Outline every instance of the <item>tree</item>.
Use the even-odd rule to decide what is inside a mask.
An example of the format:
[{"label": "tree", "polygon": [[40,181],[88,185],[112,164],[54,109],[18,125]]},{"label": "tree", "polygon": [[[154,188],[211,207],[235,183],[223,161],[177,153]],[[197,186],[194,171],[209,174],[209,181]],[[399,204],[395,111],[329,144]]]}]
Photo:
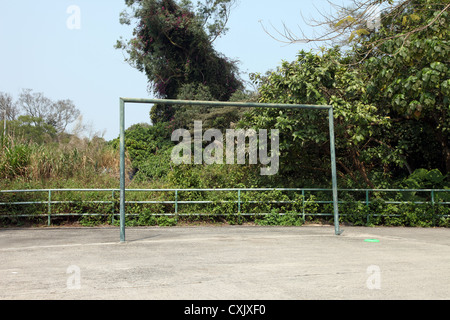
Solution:
[{"label": "tree", "polygon": [[30,89],[23,89],[19,96],[18,104],[32,120],[36,126],[40,125],[42,121],[49,125],[53,126],[59,133],[64,132],[67,126],[78,118],[80,114],[80,112],[71,100],[59,100],[55,102],[48,98],[42,93],[35,93]]},{"label": "tree", "polygon": [[[301,66],[298,70],[291,66],[283,71],[279,70],[264,80],[261,93],[263,99],[286,99],[294,88],[300,88],[304,97],[314,97],[308,101],[316,103],[322,101],[334,105],[337,118],[337,139],[338,153],[348,156],[337,160],[341,175],[354,176],[357,172],[369,185],[375,174],[380,174],[401,177],[419,168],[438,169],[445,174],[450,172],[450,90],[450,64],[449,27],[450,1],[415,0],[393,1],[354,1],[352,8],[336,7],[339,14],[321,21],[330,27],[330,33],[314,38],[298,37],[285,27],[285,33],[277,34],[289,43],[319,41],[326,41],[347,45],[348,53],[337,55],[324,54],[336,67],[325,69],[330,78],[326,81],[322,74],[324,62],[314,64],[311,59],[302,59],[298,62]],[[370,106],[371,113],[361,111],[356,112],[343,111],[343,103],[333,104],[330,93],[356,110],[359,104]],[[374,5],[389,5],[380,11],[379,20],[374,20]],[[378,121],[368,121],[365,126],[354,122],[358,117],[362,120],[373,117]],[[359,88],[357,100],[349,99],[347,93]],[[347,138],[350,149],[342,149],[342,136]],[[354,83],[341,82],[345,78],[358,80]],[[312,149],[303,149],[303,155],[313,153]],[[320,136],[320,132],[310,131],[313,137]],[[311,124],[307,122],[301,125],[309,129]],[[326,83],[332,83],[336,88],[332,90]],[[289,118],[285,124],[294,127]],[[294,129],[286,135],[297,134]],[[275,91],[271,97],[266,94],[271,91]],[[355,133],[349,135],[348,128]],[[283,119],[276,116],[277,122]]]},{"label": "tree", "polygon": [[[126,61],[136,68],[147,76],[151,90],[158,98],[177,99],[184,85],[189,84],[199,87],[200,85],[207,86],[213,100],[227,101],[236,90],[244,88],[238,76],[235,62],[228,59],[214,50],[213,41],[225,32],[225,27],[233,1],[229,0],[220,0],[199,2],[195,11],[192,1],[158,0],[127,0],[126,4],[131,9],[131,13],[123,12],[121,23],[130,25],[132,20],[137,20],[132,39],[128,41],[120,40],[116,43],[116,48],[124,50],[127,55]],[[151,112],[151,119],[153,123],[170,121],[175,113],[174,107],[154,106]]]},{"label": "tree", "polygon": [[[379,48],[387,40],[402,39],[406,42],[410,36],[432,28],[439,23],[444,14],[450,12],[450,0],[423,0],[419,1],[413,0],[353,0],[350,5],[341,5],[330,0],[331,12],[318,12],[320,19],[311,19],[306,22],[314,28],[324,30],[319,32],[317,36],[308,36],[303,30],[299,30],[300,34],[295,32],[283,23],[283,30],[274,29],[272,33],[263,25],[265,32],[278,41],[288,44],[305,43],[318,43],[336,45],[351,45],[362,40],[364,41],[366,55],[360,56],[359,63],[367,57],[371,51]],[[431,15],[432,19],[421,19],[420,15]],[[376,33],[383,36],[370,37]],[[406,29],[400,25],[409,25]],[[399,17],[402,24],[398,25]],[[411,25],[410,21],[416,22]],[[372,41],[367,41],[368,37]]]},{"label": "tree", "polygon": [[42,118],[38,118],[28,115],[21,115],[15,120],[9,122],[9,131],[13,133],[15,137],[18,137],[26,141],[33,142],[39,144],[50,142],[54,140],[57,134],[57,130],[51,125],[45,122]]},{"label": "tree", "polygon": [[80,111],[77,109],[72,101],[68,99],[63,100],[58,100],[52,104],[52,112],[47,121],[56,128],[58,132],[64,132],[69,124],[74,122],[80,115]]},{"label": "tree", "polygon": [[51,115],[52,102],[49,98],[45,97],[43,93],[33,93],[31,89],[23,89],[19,96],[18,104],[22,109],[28,115],[32,118],[40,121],[45,120]]},{"label": "tree", "polygon": [[384,19],[379,31],[361,40],[356,47],[355,61],[366,59],[363,67],[366,72],[367,90],[372,102],[376,104],[381,112],[404,125],[404,138],[398,141],[404,153],[413,157],[415,163],[434,163],[434,167],[446,173],[450,173],[450,31],[448,27],[450,23],[450,1],[442,1],[439,5],[427,0],[410,0],[407,5],[391,14],[389,19]]},{"label": "tree", "polygon": [[16,102],[14,102],[12,97],[10,94],[6,93],[0,92],[0,118],[1,120],[5,120],[5,114],[6,116],[6,120],[15,120],[19,112]]},{"label": "tree", "polygon": [[[374,173],[379,166],[386,166],[404,165],[402,157],[390,148],[384,138],[390,126],[390,120],[377,113],[376,107],[368,101],[365,92],[365,84],[362,79],[362,71],[356,68],[349,68],[336,62],[345,60],[337,49],[332,49],[319,54],[300,52],[296,61],[283,63],[276,71],[270,73],[266,76],[254,75],[254,80],[259,83],[260,102],[273,103],[328,105],[334,106],[338,174],[351,185],[360,187],[365,186],[374,187]],[[327,113],[315,110],[256,109],[242,121],[244,125],[256,128],[275,128],[280,130],[280,180],[283,184],[302,185],[327,185],[330,180],[330,157]]]}]

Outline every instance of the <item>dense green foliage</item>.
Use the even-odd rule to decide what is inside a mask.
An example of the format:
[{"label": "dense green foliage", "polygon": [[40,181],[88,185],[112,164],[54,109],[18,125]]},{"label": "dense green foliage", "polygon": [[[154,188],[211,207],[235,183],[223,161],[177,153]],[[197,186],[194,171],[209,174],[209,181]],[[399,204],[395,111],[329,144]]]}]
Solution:
[{"label": "dense green foliage", "polygon": [[[334,107],[338,171],[341,177],[341,186],[362,185],[374,186],[370,172],[373,167],[380,168],[387,161],[393,163],[402,161],[399,157],[394,157],[391,150],[377,140],[387,132],[389,124],[386,118],[378,113],[376,108],[364,97],[365,85],[361,77],[361,71],[335,62],[343,59],[338,51],[330,50],[321,55],[304,52],[300,53],[297,61],[284,63],[275,71],[264,77],[256,75],[255,79],[260,82],[260,102],[292,103],[320,105],[330,105]],[[291,111],[273,109],[269,110],[255,110],[246,120],[247,125],[279,128],[281,137],[280,146],[283,179],[289,176],[290,185],[297,183],[315,185],[323,185],[329,182],[329,161],[330,157],[327,112],[312,110]],[[381,176],[378,181],[386,180],[386,176]]]},{"label": "dense green foliage", "polygon": [[[396,8],[402,11],[391,13],[376,32],[363,33],[353,41],[352,50],[345,52],[338,48],[324,49],[318,53],[301,51],[294,62],[285,61],[275,70],[264,75],[254,74],[253,79],[258,88],[257,97],[241,96],[241,100],[256,99],[261,102],[315,104],[334,106],[339,187],[354,187],[385,188],[399,186],[418,169],[439,171],[447,182],[449,147],[449,51],[448,12],[435,6],[433,10],[426,10],[428,1],[418,0]],[[218,110],[195,107],[175,110],[170,121],[165,121],[169,132],[162,136],[169,137],[170,131],[179,128],[192,129],[193,119],[202,120],[205,129],[211,127],[226,129],[233,123],[239,128],[275,128],[280,130],[280,173],[274,177],[260,177],[254,167],[226,166],[170,166],[167,162],[171,145],[165,142],[155,153],[155,145],[142,147],[141,144],[156,143],[149,134],[138,141],[135,137],[141,129],[130,127],[126,144],[139,179],[146,177],[151,180],[157,177],[165,182],[199,187],[236,185],[285,187],[312,186],[328,187],[330,182],[329,145],[327,114],[321,111],[257,109],[245,113],[240,109]],[[217,96],[211,94],[210,87],[192,79],[181,85],[176,85],[178,92],[177,97],[194,100],[218,100]],[[145,150],[154,155],[143,162]],[[141,3],[139,8],[146,8],[147,4]],[[161,171],[156,163],[163,163]],[[153,167],[158,173],[149,173]],[[377,42],[381,43],[379,47],[372,46]],[[151,5],[156,6],[155,1],[150,1]],[[167,50],[173,50],[166,43]]]},{"label": "dense green foliage", "polygon": [[[300,52],[297,61],[284,63],[275,71],[264,76],[256,75],[254,79],[260,83],[260,102],[325,104],[334,106],[335,117],[338,163],[341,186],[371,187],[388,187],[396,184],[417,169],[436,169],[445,175],[450,171],[449,160],[450,98],[448,88],[450,79],[449,10],[440,11],[449,3],[445,1],[439,6],[434,5],[432,10],[428,10],[428,1],[412,1],[400,11],[390,15],[396,18],[384,20],[380,30],[358,38],[349,52],[343,52],[337,48],[324,49],[322,53]],[[287,112],[279,110],[255,111],[247,121],[247,125],[279,128],[283,138],[281,148],[284,152],[283,171],[294,181],[308,182],[315,177],[314,186],[318,177],[325,177],[329,170],[325,161],[328,157],[325,115],[320,115],[316,112]],[[373,43],[379,43],[379,47],[374,47]]]},{"label": "dense green foliage", "polygon": [[[429,1],[418,0],[411,2],[410,6],[387,21],[381,30],[364,40],[356,51],[359,55],[365,51],[365,42],[375,42],[380,38],[388,39],[378,48],[371,51],[364,67],[367,72],[367,94],[370,98],[372,103],[376,105],[380,113],[384,114],[396,122],[392,142],[406,156],[411,167],[423,166],[437,168],[446,173],[450,172],[450,44],[450,31],[448,27],[450,20],[450,11],[440,12],[450,1],[443,1],[440,6],[430,6]],[[399,28],[406,36],[396,38],[392,38],[398,31]],[[430,26],[416,32],[411,32],[424,25]]]}]

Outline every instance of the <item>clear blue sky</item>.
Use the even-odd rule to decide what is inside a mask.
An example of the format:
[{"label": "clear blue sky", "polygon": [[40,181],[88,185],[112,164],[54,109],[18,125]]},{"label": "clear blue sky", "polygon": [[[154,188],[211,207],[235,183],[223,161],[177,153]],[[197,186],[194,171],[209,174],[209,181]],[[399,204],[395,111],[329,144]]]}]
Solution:
[{"label": "clear blue sky", "polygon": [[[125,0],[22,0],[20,1],[0,1],[0,91],[9,93],[16,99],[22,88],[29,88],[36,92],[42,92],[51,99],[71,99],[80,110],[86,124],[92,124],[94,131],[105,132],[105,139],[110,140],[118,136],[119,128],[119,97],[152,98],[147,89],[147,80],[144,74],[140,73],[124,62],[123,52],[112,48],[121,35],[127,40],[131,35],[133,29],[119,24],[119,13],[125,9]],[[231,16],[228,26],[230,30],[226,35],[215,42],[216,50],[230,58],[240,60],[239,66],[245,80],[250,72],[265,72],[270,69],[275,69],[283,60],[292,61],[300,49],[310,50],[310,45],[302,44],[286,46],[274,40],[263,31],[260,21],[270,28],[270,24],[282,30],[283,22],[296,31],[299,25],[309,32],[313,32],[303,21],[301,12],[306,19],[318,13],[316,9],[329,9],[326,0],[239,0]],[[149,105],[135,105],[127,108],[126,115],[126,126],[142,122],[149,122]],[[72,15],[66,11],[73,4],[80,9],[80,29],[68,29],[67,22]]]}]

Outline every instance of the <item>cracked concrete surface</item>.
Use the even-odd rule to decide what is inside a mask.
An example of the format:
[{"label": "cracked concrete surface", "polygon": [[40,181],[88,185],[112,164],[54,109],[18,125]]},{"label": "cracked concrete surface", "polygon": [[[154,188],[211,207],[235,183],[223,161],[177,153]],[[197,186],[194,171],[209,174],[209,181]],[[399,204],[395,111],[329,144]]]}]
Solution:
[{"label": "cracked concrete surface", "polygon": [[[119,243],[119,228],[56,228],[0,229],[0,300],[29,299],[130,299],[257,300],[346,299],[450,299],[450,229],[432,228],[381,228],[345,227],[342,235],[336,237],[332,226],[275,227],[238,226],[172,227],[127,228],[127,242]],[[378,243],[363,242],[369,238],[380,239]]]}]

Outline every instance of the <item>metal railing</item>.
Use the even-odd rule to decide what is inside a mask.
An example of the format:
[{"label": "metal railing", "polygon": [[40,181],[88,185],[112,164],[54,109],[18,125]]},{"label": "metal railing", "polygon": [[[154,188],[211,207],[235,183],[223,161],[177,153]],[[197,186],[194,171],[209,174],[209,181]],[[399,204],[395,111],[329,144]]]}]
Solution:
[{"label": "metal railing", "polygon": [[[237,206],[232,210],[236,215],[249,216],[266,215],[272,212],[243,212],[243,206],[251,204],[269,204],[274,205],[297,204],[297,214],[304,219],[308,216],[333,216],[333,212],[308,212],[308,204],[333,204],[333,200],[306,198],[315,193],[321,193],[321,198],[328,192],[332,196],[332,189],[314,188],[222,188],[220,189],[127,189],[127,198],[137,198],[132,193],[172,193],[168,200],[151,200],[144,195],[145,200],[127,200],[125,205],[141,205],[156,204],[169,205],[172,212],[165,212],[153,213],[156,215],[179,216],[206,215],[206,213],[190,212],[184,210],[180,211],[179,205],[200,204],[208,204],[217,205],[229,203]],[[0,190],[0,209],[6,210],[12,206],[42,205],[46,207],[44,213],[30,214],[18,213],[20,214],[0,213],[0,217],[46,217],[50,226],[52,217],[71,216],[110,216],[113,224],[116,217],[120,214],[118,208],[120,189],[32,189],[30,190]],[[432,206],[450,206],[450,189],[339,189],[339,194],[356,193],[352,200],[345,200],[345,196],[340,198],[339,204],[354,203],[361,203],[368,207],[375,201],[381,201],[386,204],[400,204],[404,203],[417,204],[428,204]],[[203,197],[207,200],[183,200],[181,195],[188,192],[227,192],[235,195],[235,200],[213,200]],[[53,210],[57,204],[72,204],[87,205],[96,204],[103,205],[103,213],[73,212],[54,212]],[[273,192],[291,192],[298,197],[279,200],[275,199],[267,200],[249,200],[248,196],[242,197],[247,192],[260,192],[264,193]],[[60,196],[68,192],[93,193],[110,193],[101,200],[71,200]],[[417,197],[411,201],[394,199],[382,200],[381,193],[396,193],[398,199],[399,194],[403,196],[407,193],[422,194],[422,197]],[[15,201],[14,196],[27,193],[36,194],[44,194],[45,198],[34,201]],[[13,198],[10,202],[1,199],[8,195]],[[127,213],[127,216],[137,216],[139,213]],[[449,218],[449,214],[444,214],[439,216]],[[111,212],[106,212],[108,205]],[[346,216],[345,210],[341,215]],[[225,213],[221,215],[228,215],[231,213]],[[281,215],[286,213],[280,211]],[[396,216],[395,213],[389,216]],[[222,214],[213,214],[219,216]]]}]

